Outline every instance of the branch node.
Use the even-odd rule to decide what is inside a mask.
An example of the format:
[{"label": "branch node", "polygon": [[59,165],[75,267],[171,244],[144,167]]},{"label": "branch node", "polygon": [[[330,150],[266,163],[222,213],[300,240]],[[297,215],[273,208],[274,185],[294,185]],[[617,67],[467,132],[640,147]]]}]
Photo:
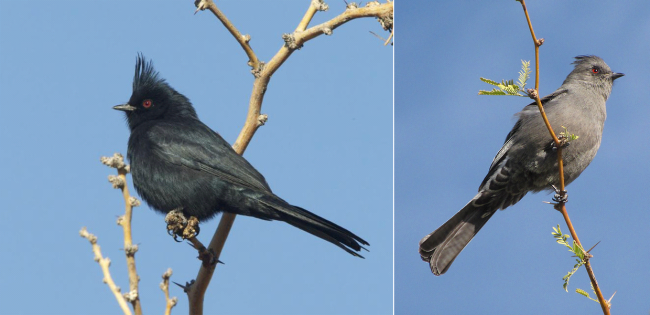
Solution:
[{"label": "branch node", "polygon": [[117,170],[124,169],[127,173],[131,170],[130,169],[124,162],[124,160],[123,156],[119,153],[114,153],[113,157],[108,157],[104,156],[100,157],[100,160],[102,164],[109,166],[109,167],[119,169]]},{"label": "branch node", "polygon": [[611,309],[611,301],[616,293],[618,291],[615,291],[612,295],[609,300],[607,300],[608,305]]},{"label": "branch node", "polygon": [[541,38],[536,41],[536,44],[539,48],[539,46],[543,45],[544,41],[545,41],[544,38]]},{"label": "branch node", "polygon": [[195,12],[194,13],[195,15],[198,11],[202,11],[206,9],[212,2],[212,0],[196,0],[194,3],[197,8]]},{"label": "branch node", "polygon": [[249,43],[251,39],[251,36],[248,34],[244,34],[246,35],[242,35],[242,39],[245,43]]},{"label": "branch node", "polygon": [[530,98],[535,100],[539,98],[537,90],[530,88],[532,89],[527,89],[526,92],[529,97]]},{"label": "branch node", "polygon": [[97,238],[95,235],[88,232],[86,227],[82,227],[82,228],[79,232],[80,236],[87,239],[93,245],[95,245],[97,242]]},{"label": "branch node", "polygon": [[129,198],[129,203],[131,206],[132,207],[136,207],[140,206],[141,202],[136,198],[131,196]]},{"label": "branch node", "polygon": [[268,119],[268,115],[266,114],[261,114],[258,116],[257,125],[259,127],[265,125]]},{"label": "branch node", "polygon": [[195,280],[191,280],[190,282],[186,282],[186,284],[184,285],[182,285],[176,282],[172,282],[183,289],[186,294],[190,289],[191,287],[195,282]]},{"label": "branch node", "polygon": [[169,280],[173,273],[172,269],[170,268],[168,268],[163,274],[162,276],[163,280]]},{"label": "branch node", "polygon": [[137,300],[138,296],[138,294],[136,290],[132,290],[132,291],[123,294],[124,299],[129,302],[132,303]]},{"label": "branch node", "polygon": [[393,26],[394,17],[392,11],[389,13],[383,14],[378,16],[377,19],[384,30],[392,32]]},{"label": "branch node", "polygon": [[285,42],[285,47],[286,47],[291,50],[294,50],[302,48],[302,44],[299,45],[296,41],[295,36],[294,34],[292,34],[286,33],[282,35],[282,37]]},{"label": "branch node", "polygon": [[369,7],[378,6],[381,4],[377,1],[369,1],[368,3],[367,1],[366,7]]},{"label": "branch node", "polygon": [[326,35],[332,35],[333,31],[331,28],[325,27],[323,29],[323,33]]},{"label": "branch node", "polygon": [[114,175],[109,175],[108,177],[108,181],[111,183],[113,188],[116,189],[121,189],[125,186],[125,182],[121,177]]},{"label": "branch node", "polygon": [[[266,64],[264,63],[266,62],[259,62],[259,66],[258,67],[251,70],[251,72],[254,76],[256,78],[260,78],[263,71]],[[249,62],[249,66],[253,66],[253,64],[250,60]]]},{"label": "branch node", "polygon": [[351,10],[358,9],[358,4],[356,2],[352,2],[348,3],[346,1],[346,10]]},{"label": "branch node", "polygon": [[133,244],[129,246],[126,246],[124,249],[126,255],[131,257],[135,255],[135,254],[138,250],[139,249],[138,245]]},{"label": "branch node", "polygon": [[122,225],[125,221],[124,222],[125,218],[125,217],[126,216],[122,215],[118,217],[116,221],[117,225],[123,226]]},{"label": "branch node", "polygon": [[330,8],[329,7],[323,0],[312,0],[311,3],[312,6],[318,11],[326,11]]}]

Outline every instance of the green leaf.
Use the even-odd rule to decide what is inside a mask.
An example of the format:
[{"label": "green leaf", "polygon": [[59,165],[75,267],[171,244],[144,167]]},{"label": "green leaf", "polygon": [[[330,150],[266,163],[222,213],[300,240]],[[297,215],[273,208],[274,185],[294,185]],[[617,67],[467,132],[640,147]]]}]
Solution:
[{"label": "green leaf", "polygon": [[556,242],[567,247],[570,251],[581,259],[576,259],[576,263],[571,271],[566,274],[562,279],[564,280],[563,288],[568,292],[568,287],[569,281],[571,277],[581,266],[585,264],[584,256],[585,257],[584,251],[574,240],[571,246],[567,241],[570,238],[569,235],[564,234],[563,235],[560,226],[558,223],[557,228],[553,227],[553,231],[552,234],[556,240]]},{"label": "green leaf", "polygon": [[519,75],[518,82],[517,84],[521,90],[525,90],[525,86],[530,76],[531,69],[530,68],[530,61],[526,61],[522,60],[522,70],[520,70]]},{"label": "green leaf", "polygon": [[480,80],[488,84],[498,87],[499,89],[494,89],[491,91],[487,91],[483,90],[479,91],[478,95],[498,95],[519,96],[526,97],[525,86],[530,74],[530,70],[529,66],[530,62],[524,62],[522,59],[522,69],[519,73],[519,81],[515,84],[514,80],[502,80],[501,83],[496,81],[481,77]]},{"label": "green leaf", "polygon": [[491,85],[498,86],[499,84],[500,83],[484,78],[481,77],[480,80]]},{"label": "green leaf", "polygon": [[481,90],[479,91],[478,95],[506,95],[506,93],[502,91],[495,89],[491,90],[493,91],[489,91]]},{"label": "green leaf", "polygon": [[[595,299],[590,297],[589,293],[581,289],[576,289],[576,293],[577,293],[586,297],[593,301],[594,301],[600,304],[600,302],[599,301]],[[593,290],[593,286],[592,284],[592,288]]]}]

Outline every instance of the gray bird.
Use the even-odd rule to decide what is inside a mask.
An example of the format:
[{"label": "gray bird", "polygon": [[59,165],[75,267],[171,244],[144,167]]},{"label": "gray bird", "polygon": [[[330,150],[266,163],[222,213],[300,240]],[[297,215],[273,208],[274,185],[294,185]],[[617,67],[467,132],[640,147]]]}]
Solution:
[{"label": "gray bird", "polygon": [[[444,274],[459,254],[497,210],[506,208],[518,202],[528,193],[554,189],[552,185],[559,186],[559,179],[556,148],[539,112],[537,105],[534,101],[517,114],[518,120],[508,135],[503,146],[494,158],[488,173],[479,187],[478,193],[466,206],[440,227],[420,241],[419,251],[422,259],[430,264],[431,271],[436,275]],[[575,68],[557,90],[541,99],[544,109],[553,129],[557,133],[563,130],[563,125],[571,133],[580,137],[562,149],[566,185],[572,182],[581,174],[594,158],[600,145],[606,114],[606,102],[611,92],[614,80],[623,76],[623,73],[614,73],[602,59],[596,56],[577,56],[575,63]]]}]

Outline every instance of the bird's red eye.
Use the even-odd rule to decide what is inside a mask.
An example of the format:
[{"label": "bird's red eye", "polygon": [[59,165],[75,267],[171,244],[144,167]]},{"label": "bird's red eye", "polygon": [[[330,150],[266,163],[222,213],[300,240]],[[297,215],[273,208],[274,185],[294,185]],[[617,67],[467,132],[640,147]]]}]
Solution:
[{"label": "bird's red eye", "polygon": [[597,74],[601,71],[597,68],[595,67],[591,69],[592,73]]},{"label": "bird's red eye", "polygon": [[145,108],[150,108],[153,104],[153,102],[149,99],[143,101],[142,106]]}]

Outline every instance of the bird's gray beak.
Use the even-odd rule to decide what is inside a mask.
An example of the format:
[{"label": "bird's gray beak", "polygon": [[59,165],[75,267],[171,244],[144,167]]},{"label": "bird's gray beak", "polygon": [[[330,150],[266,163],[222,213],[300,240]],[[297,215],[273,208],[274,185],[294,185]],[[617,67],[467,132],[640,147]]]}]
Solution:
[{"label": "bird's gray beak", "polygon": [[612,80],[612,81],[625,75],[622,73],[612,73],[610,76]]},{"label": "bird's gray beak", "polygon": [[131,104],[126,103],[126,104],[117,105],[113,107],[113,109],[127,112],[136,110],[136,107],[129,105]]}]

